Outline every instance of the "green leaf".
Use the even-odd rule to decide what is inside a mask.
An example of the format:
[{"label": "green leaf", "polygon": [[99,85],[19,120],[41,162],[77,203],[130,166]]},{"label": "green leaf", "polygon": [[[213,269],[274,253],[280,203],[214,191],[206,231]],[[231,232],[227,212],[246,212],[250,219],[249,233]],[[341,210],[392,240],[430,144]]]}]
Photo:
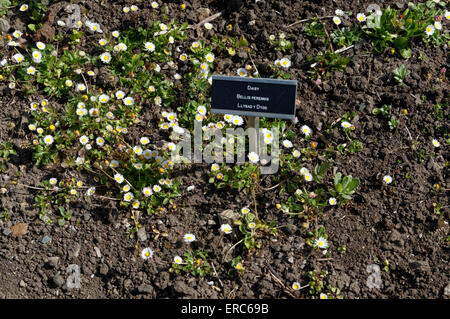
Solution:
[{"label": "green leaf", "polygon": [[409,59],[412,55],[412,51],[409,47],[408,49],[404,49],[400,50],[400,52],[401,56],[405,59]]},{"label": "green leaf", "polygon": [[339,172],[335,175],[334,180],[334,185],[337,190],[337,187],[341,180],[342,176],[343,175]]},{"label": "green leaf", "polygon": [[398,49],[399,50],[404,49],[408,47],[408,39],[404,37],[399,37],[395,39],[393,43],[394,48]]},{"label": "green leaf", "polygon": [[348,193],[353,193],[360,184],[360,180],[356,178],[355,178],[351,180],[347,186]]}]

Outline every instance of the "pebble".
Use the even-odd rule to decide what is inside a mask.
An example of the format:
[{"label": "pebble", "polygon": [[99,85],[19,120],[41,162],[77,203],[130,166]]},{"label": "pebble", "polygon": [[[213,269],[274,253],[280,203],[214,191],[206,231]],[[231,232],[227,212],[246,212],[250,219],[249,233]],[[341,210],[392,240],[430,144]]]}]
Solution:
[{"label": "pebble", "polygon": [[139,228],[137,232],[137,238],[141,241],[146,241],[148,238],[144,227],[140,228]]},{"label": "pebble", "polygon": [[102,254],[101,256],[101,252],[99,248],[98,247],[94,247],[95,252],[97,257],[100,258],[101,258]]},{"label": "pebble", "polygon": [[70,249],[68,253],[69,253],[69,257],[72,258],[77,258],[79,255],[81,249],[81,245],[79,243],[75,243],[72,248],[73,249]]},{"label": "pebble", "polygon": [[59,288],[63,286],[65,282],[64,278],[60,275],[56,275],[52,278],[52,282],[55,288]]},{"label": "pebble", "polygon": [[45,244],[50,243],[52,239],[50,239],[52,238],[48,236],[44,236],[41,240],[42,243]]},{"label": "pebble", "polygon": [[154,289],[151,285],[143,284],[139,286],[138,287],[137,289],[140,294],[152,294],[154,293]]},{"label": "pebble", "polygon": [[27,286],[27,285],[22,279],[19,284],[19,286],[23,288]]},{"label": "pebble", "polygon": [[381,273],[379,265],[375,264],[372,264],[368,265],[366,270],[370,274],[367,279],[366,284],[369,289],[371,289],[375,288],[380,289],[381,287],[382,282],[381,277]]},{"label": "pebble", "polygon": [[106,276],[109,270],[109,267],[105,264],[101,264],[99,268],[99,273],[102,275]]},{"label": "pebble", "polygon": [[56,268],[59,262],[59,257],[57,256],[52,256],[54,257],[49,257],[46,261],[46,265],[51,268]]},{"label": "pebble", "polygon": [[444,289],[444,295],[446,296],[450,296],[450,282],[449,282]]},{"label": "pebble", "polygon": [[213,220],[208,220],[208,225],[212,226],[218,224]]},{"label": "pebble", "polygon": [[3,18],[0,18],[0,32],[7,33],[9,31],[10,27],[10,23],[8,22],[9,21]]}]

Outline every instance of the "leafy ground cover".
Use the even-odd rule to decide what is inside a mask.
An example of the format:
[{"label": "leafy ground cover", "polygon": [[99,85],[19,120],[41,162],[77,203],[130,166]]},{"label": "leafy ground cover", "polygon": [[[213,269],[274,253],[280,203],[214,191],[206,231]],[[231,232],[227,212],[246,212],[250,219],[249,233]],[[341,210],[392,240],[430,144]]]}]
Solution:
[{"label": "leafy ground cover", "polygon": [[[337,1],[334,9],[320,1],[244,1],[240,9],[221,1],[164,2],[128,1],[56,2],[52,1],[1,1],[0,82],[2,113],[0,129],[1,198],[0,297],[7,297],[215,298],[438,298],[450,295],[448,276],[448,143],[448,77],[449,13],[446,1],[369,3]],[[259,157],[251,153],[245,165],[177,163],[170,155],[182,136],[194,130],[194,123],[201,123],[205,147],[212,132],[246,126],[248,118],[209,113],[211,74],[290,79],[298,80],[297,112],[295,121],[261,119],[266,144],[272,143],[274,126],[280,130],[280,170],[274,175],[261,175]],[[223,143],[234,144],[238,141],[227,139]]]}]

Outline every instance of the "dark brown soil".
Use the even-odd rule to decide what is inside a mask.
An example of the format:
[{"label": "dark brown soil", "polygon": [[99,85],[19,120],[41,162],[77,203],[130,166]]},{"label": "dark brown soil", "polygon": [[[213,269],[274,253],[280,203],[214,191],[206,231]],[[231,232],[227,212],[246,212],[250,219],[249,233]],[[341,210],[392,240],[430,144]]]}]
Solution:
[{"label": "dark brown soil", "polygon": [[[290,225],[281,229],[277,237],[262,238],[263,246],[244,258],[247,269],[241,277],[229,276],[230,264],[222,262],[225,254],[238,239],[237,235],[219,236],[220,213],[227,209],[237,210],[254,204],[251,194],[228,190],[217,190],[208,183],[209,166],[197,165],[179,173],[181,195],[174,206],[155,215],[139,217],[149,238],[143,243],[126,235],[126,224],[132,221],[114,202],[98,199],[88,202],[81,198],[74,208],[73,220],[64,226],[46,225],[38,218],[38,209],[32,206],[37,191],[31,187],[50,177],[64,178],[69,173],[59,168],[34,166],[31,151],[21,147],[28,137],[25,131],[29,121],[28,101],[10,91],[4,82],[0,82],[1,108],[0,141],[13,141],[18,154],[4,165],[5,171],[0,175],[1,185],[7,190],[0,198],[1,211],[12,212],[9,220],[0,219],[0,298],[293,298],[311,298],[306,289],[292,294],[281,286],[290,287],[295,280],[307,285],[309,270],[328,270],[327,284],[340,288],[344,298],[450,298],[448,225],[449,151],[443,135],[448,129],[448,108],[444,109],[443,119],[436,119],[433,108],[437,103],[448,103],[448,77],[439,83],[431,83],[428,77],[440,77],[442,67],[449,68],[447,48],[424,48],[421,42],[412,43],[413,55],[408,61],[390,53],[375,56],[367,43],[358,45],[342,54],[353,58],[345,70],[336,72],[323,85],[315,86],[307,72],[310,68],[306,58],[324,49],[323,44],[303,34],[302,24],[286,30],[281,27],[308,17],[332,15],[337,8],[355,13],[363,12],[370,1],[267,1],[248,1],[237,11],[228,12],[212,22],[220,34],[230,22],[234,26],[232,36],[244,35],[253,49],[253,59],[262,76],[267,75],[265,65],[281,57],[267,46],[268,35],[284,31],[295,48],[288,56],[292,62],[291,78],[297,80],[300,105],[297,110],[298,124],[294,126],[301,145],[300,125],[308,124],[314,132],[325,133],[325,128],[347,112],[357,112],[354,137],[363,143],[362,151],[345,157],[336,157],[334,164],[341,172],[360,178],[361,185],[350,206],[328,210],[308,227],[312,230],[323,224],[330,237],[332,258],[328,258],[308,249],[305,242],[309,229],[302,228],[300,220],[281,214],[274,206],[280,200],[277,191],[257,193],[258,212],[267,221],[275,220],[277,225]],[[76,1],[85,8],[87,17],[100,23],[105,32],[144,25],[155,18],[149,1],[136,3],[140,9],[136,15],[124,18],[121,8],[135,1]],[[184,253],[189,246],[208,250],[221,282],[214,276],[197,277],[168,273],[173,257]],[[168,3],[170,17],[191,24],[199,23],[199,8],[209,7],[211,15],[225,9],[222,1],[194,0],[186,4],[186,10],[180,11],[178,0]],[[403,119],[395,130],[390,130],[386,119],[372,114],[372,108],[391,103],[393,115]],[[382,269],[384,260],[389,260],[389,271],[381,271],[382,287],[369,289],[367,265],[378,264]],[[69,289],[66,284],[67,266],[77,264],[81,270],[81,289]],[[402,63],[412,72],[406,79],[405,86],[397,86],[392,77],[392,70]],[[249,57],[237,57],[217,67],[217,73],[234,76],[238,64]],[[28,233],[18,237],[12,235],[10,228],[20,222],[28,223]],[[156,253],[151,261],[140,259],[140,248],[150,246]],[[340,130],[334,128],[326,136],[339,144],[346,140]],[[185,232],[193,232],[198,239],[192,245],[179,241]],[[382,186],[382,177],[387,174],[393,176],[395,187]],[[442,147],[433,149],[431,138],[439,138]],[[407,1],[384,1],[382,6],[403,4]],[[442,204],[441,215],[434,212],[434,203]],[[233,257],[244,253],[241,246],[232,251]],[[342,245],[346,245],[346,254],[336,251]],[[202,36],[191,30],[190,39]],[[42,243],[45,236],[51,237],[50,243]],[[427,60],[419,59],[420,52],[427,55]],[[17,186],[8,181],[17,177]],[[403,108],[409,113],[400,117]],[[186,190],[191,185],[196,186],[193,191]],[[437,192],[434,184],[441,185]]]}]

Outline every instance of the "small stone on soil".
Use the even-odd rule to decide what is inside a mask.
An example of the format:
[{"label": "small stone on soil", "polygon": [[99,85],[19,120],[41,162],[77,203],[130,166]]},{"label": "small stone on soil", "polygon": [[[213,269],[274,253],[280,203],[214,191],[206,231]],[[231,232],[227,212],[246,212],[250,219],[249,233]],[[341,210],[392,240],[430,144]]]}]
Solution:
[{"label": "small stone on soil", "polygon": [[48,268],[53,268],[57,267],[57,266],[59,262],[59,257],[57,256],[53,256],[55,257],[49,257],[46,261],[46,266],[50,267]]}]

